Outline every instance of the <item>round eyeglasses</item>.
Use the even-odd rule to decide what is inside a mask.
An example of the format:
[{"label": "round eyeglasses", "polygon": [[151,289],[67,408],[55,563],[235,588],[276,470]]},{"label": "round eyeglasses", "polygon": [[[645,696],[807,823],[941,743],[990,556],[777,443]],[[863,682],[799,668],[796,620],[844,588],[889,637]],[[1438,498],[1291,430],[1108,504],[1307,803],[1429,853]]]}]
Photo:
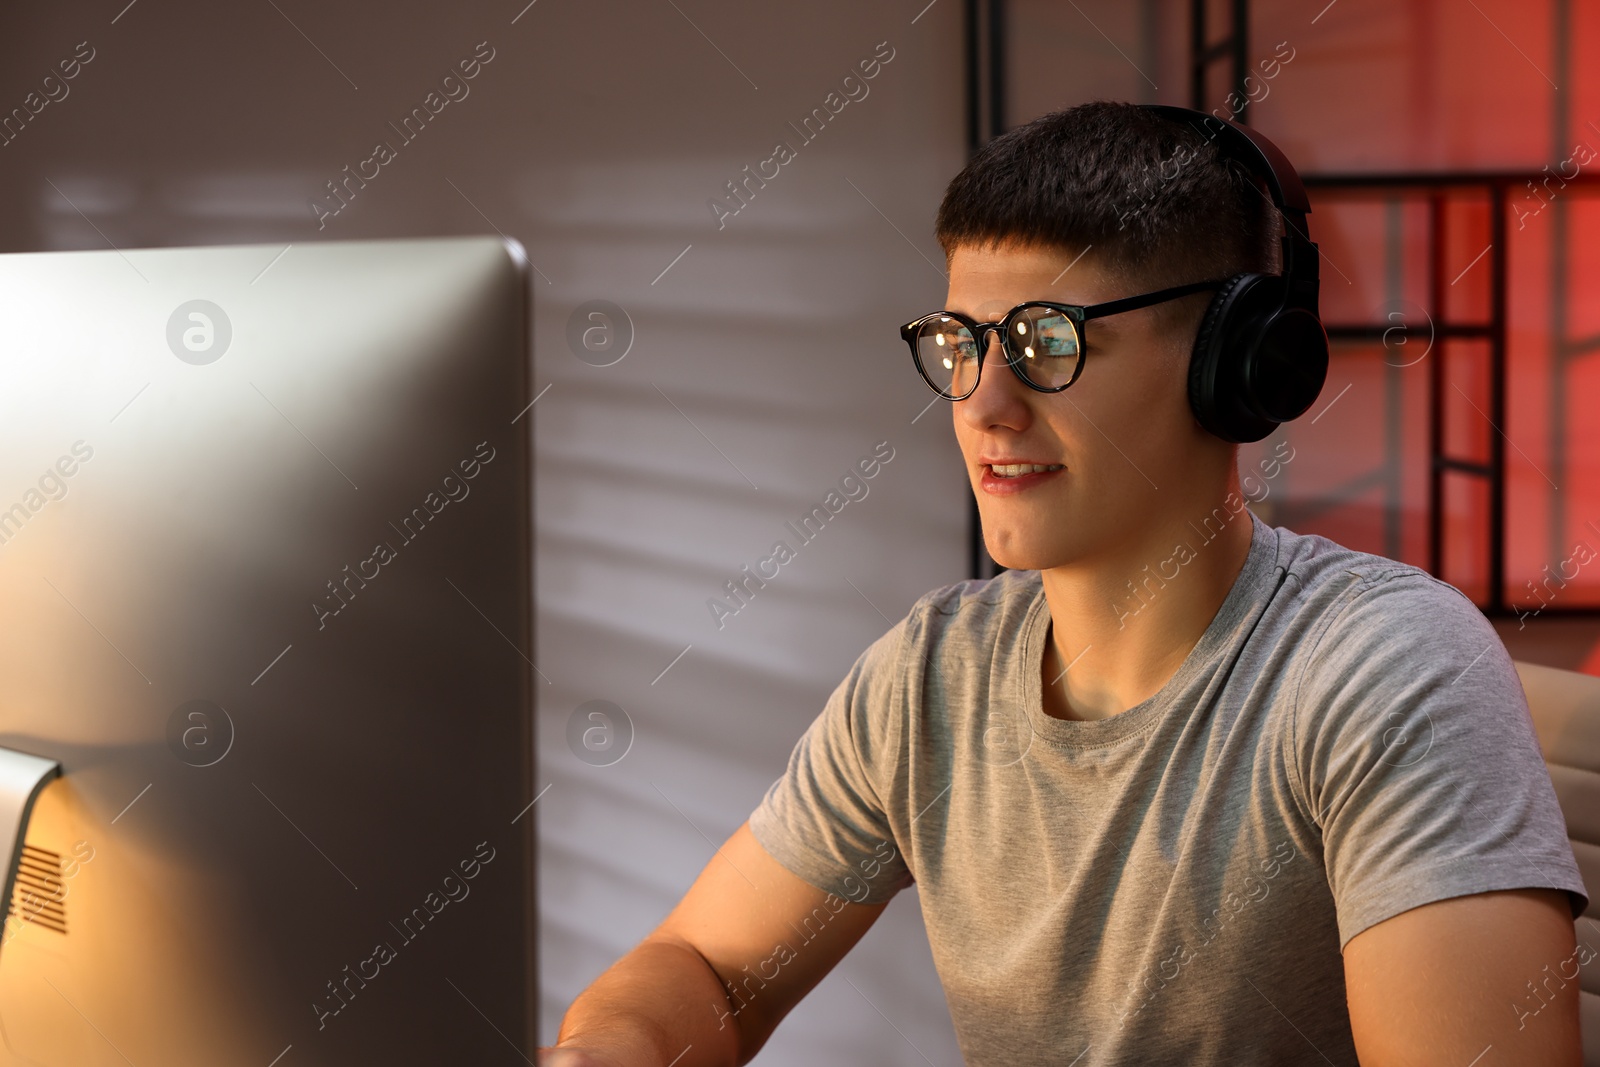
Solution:
[{"label": "round eyeglasses", "polygon": [[901,336],[909,344],[918,373],[941,396],[954,402],[965,398],[977,388],[990,330],[998,331],[1006,361],[1023,384],[1039,392],[1054,393],[1066,389],[1078,379],[1084,365],[1083,329],[1087,320],[1141,308],[1200,291],[1220,289],[1226,280],[1214,280],[1187,284],[1092,305],[1076,305],[1042,301],[1027,302],[1014,307],[998,322],[979,322],[957,311],[940,311],[925,315],[900,327]]}]

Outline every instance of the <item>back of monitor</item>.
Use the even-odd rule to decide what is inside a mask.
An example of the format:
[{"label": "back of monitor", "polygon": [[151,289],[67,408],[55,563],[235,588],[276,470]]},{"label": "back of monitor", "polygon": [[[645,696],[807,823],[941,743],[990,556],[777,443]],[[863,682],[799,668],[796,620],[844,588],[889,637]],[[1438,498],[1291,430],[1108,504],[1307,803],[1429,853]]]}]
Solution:
[{"label": "back of monitor", "polygon": [[534,995],[531,782],[531,560],[526,286],[519,249],[496,238],[0,255],[0,745],[61,761],[65,775],[41,793],[27,836],[23,875],[0,949],[0,1062],[54,1065],[272,1063],[453,1062],[531,1050]]}]

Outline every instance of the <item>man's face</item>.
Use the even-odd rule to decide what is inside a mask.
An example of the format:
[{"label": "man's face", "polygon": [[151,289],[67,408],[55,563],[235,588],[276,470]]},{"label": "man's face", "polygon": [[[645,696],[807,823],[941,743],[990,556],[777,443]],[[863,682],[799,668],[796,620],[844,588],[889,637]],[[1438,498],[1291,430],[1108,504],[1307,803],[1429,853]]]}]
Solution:
[{"label": "man's face", "polygon": [[[1102,556],[1110,559],[1142,547],[1143,540],[1181,525],[1201,501],[1222,500],[1233,448],[1206,432],[1193,418],[1186,395],[1188,360],[1200,311],[1211,294],[1201,293],[1170,309],[1181,326],[1162,327],[1154,307],[1089,320],[1083,328],[1084,367],[1075,385],[1051,395],[1029,389],[1005,364],[996,331],[989,332],[980,383],[970,396],[952,404],[954,429],[978,503],[987,550],[997,563],[1012,569],[1046,569]],[[1137,294],[1105,274],[1091,252],[1073,263],[1078,250],[1008,245],[993,250],[958,246],[951,258],[946,309],[994,322],[1017,304],[1039,299],[1086,305]],[[1060,471],[1012,480],[997,477],[988,465],[995,460],[1064,465]]]}]

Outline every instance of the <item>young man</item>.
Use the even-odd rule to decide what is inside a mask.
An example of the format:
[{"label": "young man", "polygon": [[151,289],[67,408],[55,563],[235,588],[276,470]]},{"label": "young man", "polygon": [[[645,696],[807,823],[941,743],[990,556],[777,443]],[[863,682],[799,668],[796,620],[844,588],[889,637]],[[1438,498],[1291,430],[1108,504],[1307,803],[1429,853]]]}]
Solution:
[{"label": "young man", "polygon": [[[1087,1064],[1579,1065],[1576,966],[1594,956],[1573,930],[1587,899],[1516,673],[1493,629],[1460,591],[1414,567],[1265,524],[1242,504],[1296,457],[1283,443],[1241,481],[1235,444],[1206,432],[1190,407],[1188,363],[1210,290],[1072,324],[1047,307],[1007,314],[1029,301],[1087,305],[1276,267],[1276,215],[1255,183],[1196,131],[1133,105],[1096,102],[1046,116],[991,141],[949,186],[936,225],[950,266],[946,310],[907,328],[925,378],[947,396],[990,553],[1008,572],[934,590],[863,653],[794,750],[787,769],[659,928],[596,981],[569,1009],[549,1067],[741,1064],[861,936],[896,892],[915,881],[938,971],[968,1065]],[[995,328],[974,333],[956,317],[1003,326],[1017,347],[1012,369]]]}]

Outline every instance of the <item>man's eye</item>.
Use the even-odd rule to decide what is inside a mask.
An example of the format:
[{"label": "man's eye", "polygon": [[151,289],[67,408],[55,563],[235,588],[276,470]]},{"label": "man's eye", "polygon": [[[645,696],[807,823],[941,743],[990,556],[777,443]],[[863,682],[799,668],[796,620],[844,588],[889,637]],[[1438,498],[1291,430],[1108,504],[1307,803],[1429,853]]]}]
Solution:
[{"label": "man's eye", "polygon": [[939,346],[944,350],[940,358],[946,369],[953,369],[957,363],[968,364],[976,361],[976,345],[972,342],[957,342],[950,338],[946,337],[943,345]]}]

